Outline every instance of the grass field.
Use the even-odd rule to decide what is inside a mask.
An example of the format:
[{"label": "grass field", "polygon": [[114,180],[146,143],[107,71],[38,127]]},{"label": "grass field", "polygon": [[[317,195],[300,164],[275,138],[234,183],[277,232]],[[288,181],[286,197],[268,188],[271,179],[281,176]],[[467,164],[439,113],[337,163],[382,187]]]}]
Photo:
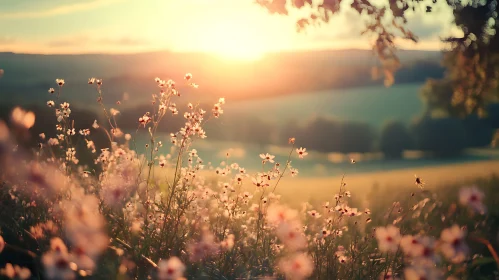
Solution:
[{"label": "grass field", "polygon": [[[415,183],[415,174],[421,177],[425,183],[425,188],[434,190],[444,185],[461,184],[465,185],[477,178],[481,178],[490,176],[499,172],[499,160],[491,160],[491,161],[457,164],[452,164],[435,167],[423,167],[410,169],[365,173],[359,174],[345,175],[345,180],[347,184],[347,188],[357,197],[364,197],[371,192],[373,186],[377,185],[381,187],[380,191],[376,194],[382,197],[384,192],[391,192],[401,190],[414,191],[418,189]],[[300,202],[307,201],[315,201],[322,202],[327,200],[332,201],[333,197],[338,191],[341,182],[342,176],[335,176],[331,177],[311,178],[284,178],[280,184],[278,191],[282,195],[284,199],[296,205]]]}]

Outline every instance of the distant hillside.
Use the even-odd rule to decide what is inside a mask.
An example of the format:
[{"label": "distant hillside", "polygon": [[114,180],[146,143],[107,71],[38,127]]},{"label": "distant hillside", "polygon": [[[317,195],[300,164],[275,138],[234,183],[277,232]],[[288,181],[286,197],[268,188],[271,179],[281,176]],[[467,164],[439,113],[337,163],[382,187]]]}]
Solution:
[{"label": "distant hillside", "polygon": [[[96,54],[74,55],[37,55],[6,53],[0,53],[0,68],[5,70],[4,77],[0,79],[0,103],[27,103],[45,101],[48,97],[47,89],[55,86],[54,78],[65,78],[67,85],[64,92],[65,100],[95,103],[95,93],[86,83],[87,79],[94,76],[104,79],[105,102],[110,104],[120,99],[124,92],[128,92],[135,105],[150,99],[151,94],[157,92],[153,79],[157,76],[165,79],[171,78],[181,83],[184,73],[190,72],[194,74],[194,81],[201,85],[198,90],[179,88],[186,94],[190,95],[197,100],[213,99],[222,96],[232,99],[249,99],[338,88],[366,86],[383,83],[371,79],[370,68],[376,64],[376,58],[368,50],[336,50],[328,51],[290,52],[269,54],[258,61],[230,61],[211,55],[199,53],[177,53],[165,52],[119,55],[102,55]],[[442,76],[444,70],[440,65],[441,52],[403,50],[399,52],[403,67],[396,75],[396,84],[424,82],[428,77],[437,78]]]}]

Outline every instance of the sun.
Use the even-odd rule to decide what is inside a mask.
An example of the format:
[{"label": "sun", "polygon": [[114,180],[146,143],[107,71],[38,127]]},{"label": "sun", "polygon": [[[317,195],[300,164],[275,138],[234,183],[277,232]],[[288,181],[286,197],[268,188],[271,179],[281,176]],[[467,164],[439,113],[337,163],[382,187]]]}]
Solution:
[{"label": "sun", "polygon": [[249,25],[236,21],[224,20],[208,23],[205,27],[206,32],[201,35],[200,46],[204,51],[212,53],[231,60],[258,60],[267,52],[266,45],[267,42],[263,35]]}]

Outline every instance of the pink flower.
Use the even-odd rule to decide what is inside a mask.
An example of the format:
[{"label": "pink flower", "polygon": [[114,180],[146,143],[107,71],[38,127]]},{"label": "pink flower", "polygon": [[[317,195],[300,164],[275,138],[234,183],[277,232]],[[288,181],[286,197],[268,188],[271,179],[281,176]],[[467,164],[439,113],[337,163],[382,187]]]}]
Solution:
[{"label": "pink flower", "polygon": [[385,227],[378,227],[375,232],[376,238],[378,242],[378,246],[380,251],[385,252],[396,252],[398,248],[401,237],[399,228],[396,227],[392,225],[388,225],[385,229]]},{"label": "pink flower", "polygon": [[441,233],[441,239],[440,237],[441,242],[440,249],[445,256],[454,263],[458,263],[463,261],[467,256],[469,252],[469,248],[466,243],[464,239],[467,233],[457,225],[454,225],[450,228],[444,229]]},{"label": "pink flower", "polygon": [[476,186],[471,186],[473,187],[466,188],[462,188],[459,193],[459,199],[461,204],[467,206],[468,206],[475,211],[481,214],[485,214],[486,210],[486,208],[484,204],[483,203],[484,196],[485,196],[483,192],[479,190]]},{"label": "pink flower", "polygon": [[178,257],[174,256],[167,260],[161,260],[158,264],[158,279],[161,280],[176,280],[181,278],[182,277],[185,270],[185,266],[182,262]]},{"label": "pink flower", "polygon": [[306,279],[312,275],[313,269],[313,261],[307,254],[301,253],[293,256],[289,258],[279,261],[278,265],[280,270],[285,274],[287,279],[291,279],[296,280]]}]

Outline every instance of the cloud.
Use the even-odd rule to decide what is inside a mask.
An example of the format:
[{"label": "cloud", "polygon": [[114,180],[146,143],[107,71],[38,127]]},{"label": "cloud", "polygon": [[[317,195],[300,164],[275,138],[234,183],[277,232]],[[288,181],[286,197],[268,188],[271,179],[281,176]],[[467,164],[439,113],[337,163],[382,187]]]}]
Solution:
[{"label": "cloud", "polygon": [[137,38],[126,37],[123,37],[119,38],[111,39],[113,38],[107,38],[101,39],[97,41],[98,43],[107,45],[128,46],[136,46],[147,45],[148,41],[143,39]]},{"label": "cloud", "polygon": [[150,43],[148,41],[140,38],[135,38],[127,36],[115,38],[95,38],[85,35],[76,36],[56,39],[50,41],[46,43],[46,46],[54,48],[78,47],[82,47],[90,45],[101,46],[112,46],[131,47],[148,45]]},{"label": "cloud", "polygon": [[10,45],[16,42],[16,39],[12,37],[4,36],[0,36],[0,45]]},{"label": "cloud", "polygon": [[115,2],[122,1],[120,0],[92,0],[88,1],[71,4],[67,4],[43,10],[33,11],[26,11],[12,12],[0,13],[0,19],[17,19],[40,18],[68,14],[80,11],[94,9],[101,6],[108,5]]},{"label": "cloud", "polygon": [[407,29],[413,32],[418,38],[423,40],[427,39],[431,39],[442,33],[446,26],[447,22],[437,21],[429,22],[425,20],[429,17],[432,17],[432,19],[436,19],[434,14],[428,15],[422,14],[421,12],[414,15],[408,19],[408,21],[406,25]]},{"label": "cloud", "polygon": [[91,39],[87,36],[81,35],[82,36],[77,36],[66,38],[61,38],[49,41],[46,45],[49,47],[68,47],[83,46],[88,44]]}]

